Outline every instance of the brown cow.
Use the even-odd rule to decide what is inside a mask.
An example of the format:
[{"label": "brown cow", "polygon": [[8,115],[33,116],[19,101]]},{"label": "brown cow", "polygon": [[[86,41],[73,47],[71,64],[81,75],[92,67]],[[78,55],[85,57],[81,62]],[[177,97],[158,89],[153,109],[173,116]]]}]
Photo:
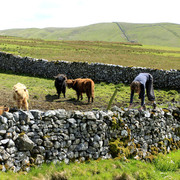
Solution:
[{"label": "brown cow", "polygon": [[86,93],[86,94],[88,98],[88,103],[90,102],[90,98],[91,98],[91,102],[93,102],[94,98],[94,84],[93,80],[89,79],[82,79],[78,78],[80,79],[70,79],[66,80],[66,81],[68,88],[71,88],[75,90],[77,95],[77,100],[79,100],[79,96],[81,95],[81,101],[83,98],[82,93]]},{"label": "brown cow", "polygon": [[1,116],[4,112],[8,112],[9,110],[10,109],[6,106],[0,106],[0,114]]}]

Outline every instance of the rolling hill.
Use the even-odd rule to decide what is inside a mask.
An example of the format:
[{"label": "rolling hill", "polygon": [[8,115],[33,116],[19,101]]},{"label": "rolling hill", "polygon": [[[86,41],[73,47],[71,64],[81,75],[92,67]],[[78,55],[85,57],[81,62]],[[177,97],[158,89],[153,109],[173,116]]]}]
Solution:
[{"label": "rolling hill", "polygon": [[93,41],[97,41],[120,42],[134,42],[146,45],[154,45],[174,47],[180,47],[180,25],[178,24],[167,23],[145,24],[124,23],[118,22],[114,22],[110,23],[104,23],[94,24],[86,26],[73,28],[56,28],[52,27],[40,29],[36,28],[18,29],[14,29],[0,30],[0,35],[14,36],[28,38],[33,38],[53,40],[74,40]]}]

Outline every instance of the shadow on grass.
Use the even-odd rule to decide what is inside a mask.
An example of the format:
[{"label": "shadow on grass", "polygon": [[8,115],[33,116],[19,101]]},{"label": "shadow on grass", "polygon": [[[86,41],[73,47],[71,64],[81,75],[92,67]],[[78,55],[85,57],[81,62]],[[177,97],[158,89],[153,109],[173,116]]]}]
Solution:
[{"label": "shadow on grass", "polygon": [[67,103],[71,103],[75,105],[87,105],[91,104],[91,103],[79,101],[78,100],[74,98],[71,98],[66,100]]},{"label": "shadow on grass", "polygon": [[46,100],[46,101],[51,102],[55,101],[54,100],[58,99],[58,96],[56,95],[51,95],[49,94],[45,96]]},{"label": "shadow on grass", "polygon": [[74,98],[67,99],[63,97],[60,97],[59,100],[57,95],[51,95],[49,94],[45,96],[46,100],[46,101],[51,102],[55,102],[53,101],[58,102],[62,102],[71,103],[75,105],[87,105],[91,104],[91,103],[79,101]]}]

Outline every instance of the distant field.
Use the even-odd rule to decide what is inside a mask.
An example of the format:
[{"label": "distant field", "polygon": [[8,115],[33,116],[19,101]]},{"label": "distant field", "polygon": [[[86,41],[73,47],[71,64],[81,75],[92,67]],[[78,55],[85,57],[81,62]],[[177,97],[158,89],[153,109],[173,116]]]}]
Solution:
[{"label": "distant field", "polygon": [[54,41],[35,39],[27,39],[15,37],[0,36],[0,51],[15,54],[13,55],[27,56],[40,59],[55,60],[78,61],[96,62],[103,63],[113,64],[127,66],[133,66],[148,67],[158,69],[180,69],[180,48],[164,47],[154,46],[150,46],[138,44],[126,43],[111,42],[91,41]]},{"label": "distant field", "polygon": [[180,47],[180,25],[178,24],[167,23],[145,24],[128,23],[116,22],[110,23],[102,23],[94,24],[86,26],[70,28],[66,28],[50,27],[40,29],[36,28],[16,29],[0,30],[0,35],[4,35],[21,37],[26,38],[35,38],[51,40],[59,40],[80,41],[78,40],[85,41],[96,41],[119,42],[135,42],[147,45],[155,45],[173,47]]}]

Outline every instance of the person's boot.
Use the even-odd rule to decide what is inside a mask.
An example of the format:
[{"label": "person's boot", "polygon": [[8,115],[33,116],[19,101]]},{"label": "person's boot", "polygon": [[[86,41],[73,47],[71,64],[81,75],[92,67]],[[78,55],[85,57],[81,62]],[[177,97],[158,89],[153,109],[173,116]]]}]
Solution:
[{"label": "person's boot", "polygon": [[153,109],[155,110],[157,106],[156,103],[153,103]]},{"label": "person's boot", "polygon": [[143,105],[143,108],[146,112],[146,107],[147,106]]}]

